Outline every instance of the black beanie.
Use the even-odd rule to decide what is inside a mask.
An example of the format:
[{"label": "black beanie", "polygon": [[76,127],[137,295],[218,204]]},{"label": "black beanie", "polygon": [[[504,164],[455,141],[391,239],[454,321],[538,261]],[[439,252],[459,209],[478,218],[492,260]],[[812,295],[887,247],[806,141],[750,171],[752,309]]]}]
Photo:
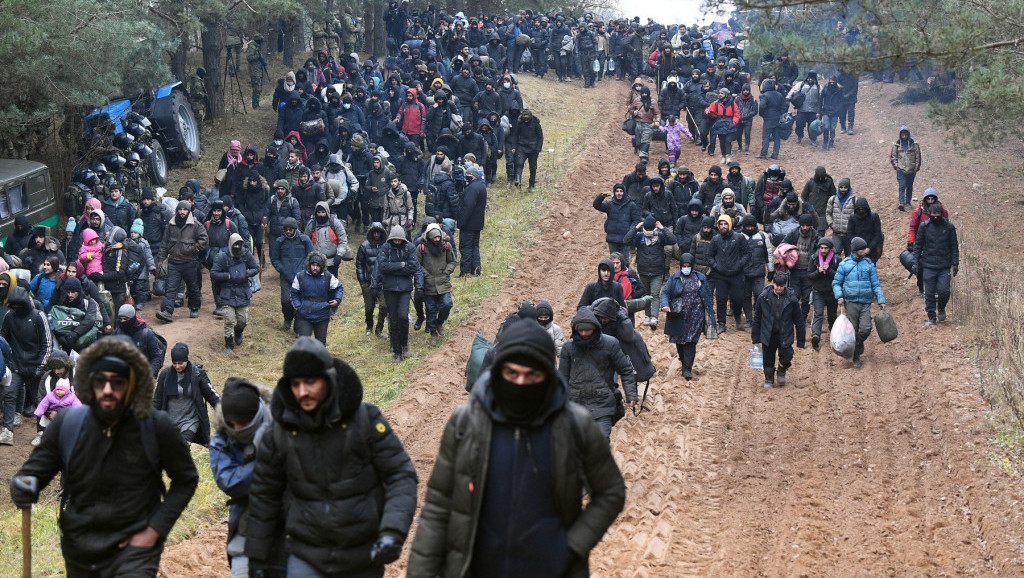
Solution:
[{"label": "black beanie", "polygon": [[333,367],[333,358],[323,344],[314,338],[306,336],[296,340],[286,354],[283,366],[282,381],[298,377],[313,377],[327,375],[327,371]]},{"label": "black beanie", "polygon": [[556,348],[553,340],[546,330],[532,318],[514,322],[503,331],[501,339],[495,350],[495,356],[492,368],[498,368],[506,361],[512,361],[545,372],[550,379],[556,374],[555,361]]},{"label": "black beanie", "polygon": [[174,345],[171,352],[171,358],[172,362],[184,362],[189,360],[189,349],[186,344],[179,342]]},{"label": "black beanie", "polygon": [[229,422],[250,423],[255,416],[259,408],[260,400],[260,395],[255,385],[239,377],[229,377],[225,383],[220,404],[224,419]]},{"label": "black beanie", "polygon": [[809,213],[805,213],[800,216],[798,220],[798,224],[801,225],[814,226],[814,216]]},{"label": "black beanie", "polygon": [[551,317],[553,320],[553,309],[549,302],[545,301],[541,301],[536,305],[536,309],[538,317],[543,316]]},{"label": "black beanie", "polygon": [[518,315],[520,319],[536,319],[538,316],[538,312],[536,306],[531,302],[527,301],[520,304],[518,311]]}]

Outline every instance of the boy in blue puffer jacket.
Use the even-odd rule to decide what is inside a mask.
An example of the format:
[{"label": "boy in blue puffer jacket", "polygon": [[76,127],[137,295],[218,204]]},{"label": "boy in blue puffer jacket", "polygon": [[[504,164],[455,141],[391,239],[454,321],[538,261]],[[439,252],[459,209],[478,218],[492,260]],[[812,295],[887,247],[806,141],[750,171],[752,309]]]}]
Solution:
[{"label": "boy in blue puffer jacket", "polygon": [[875,265],[868,256],[871,250],[863,238],[855,237],[851,241],[852,254],[841,262],[832,283],[833,292],[839,306],[843,307],[856,332],[856,347],[852,360],[854,368],[861,368],[860,357],[864,349],[863,343],[870,334],[872,326],[871,304],[876,298],[881,308],[885,309],[885,297],[880,285]]}]

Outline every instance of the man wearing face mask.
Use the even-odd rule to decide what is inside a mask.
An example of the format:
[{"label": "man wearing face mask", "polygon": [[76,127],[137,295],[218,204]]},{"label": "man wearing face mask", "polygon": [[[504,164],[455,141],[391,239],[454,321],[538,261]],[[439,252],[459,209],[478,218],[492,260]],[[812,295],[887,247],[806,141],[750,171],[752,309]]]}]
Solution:
[{"label": "man wearing face mask", "polygon": [[285,329],[290,330],[293,325],[295,310],[291,302],[291,286],[296,275],[303,270],[306,258],[314,249],[309,237],[297,231],[299,227],[296,219],[290,217],[283,220],[283,234],[275,239],[271,245],[270,255],[272,264],[279,274],[280,282],[280,297]]},{"label": "man wearing face mask", "polygon": [[927,327],[946,320],[946,313],[945,309],[950,297],[951,271],[953,276],[957,276],[959,264],[959,252],[956,228],[945,215],[943,205],[937,201],[929,206],[930,218],[920,226],[916,235],[914,249],[916,261],[920,267],[924,287],[926,312],[928,317]]},{"label": "man wearing face mask", "polygon": [[[132,344],[120,339],[105,338],[84,350],[75,372],[75,392],[84,405],[59,412],[46,429],[40,444],[11,481],[11,500],[20,508],[29,508],[57,473],[62,473],[63,495],[59,523],[67,576],[124,576],[155,577],[167,535],[195,492],[199,477],[189,451],[168,414],[153,409],[154,379],[146,359]],[[170,486],[164,490],[163,473],[170,478]],[[35,478],[36,484],[27,483],[29,478]]]},{"label": "man wearing face mask", "polygon": [[[412,578],[446,576],[464,567],[473,576],[588,576],[588,555],[624,506],[625,484],[600,429],[585,409],[569,401],[569,386],[555,369],[555,346],[547,332],[536,322],[526,318],[507,327],[489,370],[484,372],[473,388],[469,402],[456,409],[449,419],[430,480],[410,554],[407,574]],[[582,509],[583,485],[587,485],[590,503]],[[474,480],[470,484],[454,483],[460,479]]]}]

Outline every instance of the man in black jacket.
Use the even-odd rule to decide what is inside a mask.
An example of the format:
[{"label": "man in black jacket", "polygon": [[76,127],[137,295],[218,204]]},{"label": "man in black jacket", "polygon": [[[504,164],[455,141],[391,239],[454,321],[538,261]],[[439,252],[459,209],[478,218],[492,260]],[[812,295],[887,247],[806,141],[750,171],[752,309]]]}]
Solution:
[{"label": "man in black jacket", "polygon": [[544,138],[540,120],[528,109],[524,109],[520,115],[517,124],[512,128],[511,143],[511,152],[515,158],[515,186],[520,187],[524,165],[528,160],[529,164],[529,192],[533,192],[536,182],[536,172],[539,153],[543,147]]},{"label": "man in black jacket", "polygon": [[166,411],[177,426],[184,441],[205,446],[209,444],[210,434],[209,414],[207,404],[214,408],[220,403],[220,397],[213,388],[208,376],[203,367],[189,361],[189,349],[187,345],[179,342],[171,350],[171,367],[165,368],[159,374],[153,401],[154,408]]},{"label": "man in black jacket", "polygon": [[589,282],[586,286],[577,305],[577,310],[590,306],[598,299],[605,297],[611,298],[622,307],[626,306],[623,294],[622,286],[613,280],[614,270],[614,266],[612,260],[607,258],[600,261],[598,267],[598,277],[596,281]]},{"label": "man in black jacket", "polygon": [[3,429],[0,433],[0,444],[13,445],[13,426],[21,422],[23,412],[30,414],[34,408],[37,385],[45,370],[45,361],[53,349],[53,340],[46,314],[36,309],[29,293],[25,288],[11,285],[6,302],[8,312],[0,326],[0,336],[10,344],[13,354],[10,360],[4,360],[12,375],[10,384],[3,388]]},{"label": "man in black jacket", "polygon": [[937,202],[929,207],[930,218],[919,227],[915,241],[915,257],[921,268],[924,287],[926,312],[929,318],[925,325],[930,326],[946,320],[945,309],[950,297],[951,276],[957,276],[959,264],[959,252],[956,228],[943,214],[943,205]]},{"label": "man in black jacket", "polygon": [[[28,508],[38,500],[39,493],[58,472],[62,472],[63,497],[59,523],[67,577],[118,576],[155,577],[166,537],[194,494],[199,477],[189,451],[166,412],[153,411],[153,377],[145,356],[125,340],[108,338],[94,344],[81,353],[75,374],[75,391],[83,404],[82,409],[73,408],[59,412],[44,433],[40,444],[11,481],[11,498],[18,508]],[[162,478],[166,472],[171,484],[165,491]]]},{"label": "man in black jacket", "polygon": [[269,576],[269,562],[277,545],[278,527],[283,525],[289,544],[288,576],[384,576],[384,565],[398,559],[416,509],[417,476],[414,465],[388,423],[375,406],[362,402],[363,389],[357,373],[340,359],[332,358],[324,345],[310,337],[300,337],[284,357],[283,372],[271,399],[272,429],[262,439],[258,448],[250,495],[250,514],[245,551],[249,559],[251,577]]},{"label": "man in black jacket", "polygon": [[462,214],[458,221],[459,235],[459,251],[461,255],[460,266],[460,277],[470,275],[481,276],[480,237],[481,233],[484,228],[487,198],[486,184],[482,170],[477,165],[466,170],[466,179],[468,184],[464,192]]},{"label": "man in black jacket", "polygon": [[732,218],[724,213],[716,221],[718,233],[711,241],[709,259],[714,278],[716,297],[717,323],[721,331],[725,331],[727,305],[731,301],[732,309],[737,329],[742,328],[742,301],[745,278],[745,271],[750,258],[750,250],[746,237],[732,231]]},{"label": "man in black jacket", "polygon": [[[776,383],[780,386],[786,385],[786,374],[794,355],[793,343],[795,334],[797,347],[803,349],[805,345],[805,320],[800,311],[800,304],[794,291],[787,288],[788,274],[784,272],[775,272],[773,279],[773,284],[763,290],[758,297],[754,307],[754,316],[751,334],[752,344],[763,346],[763,369],[765,377],[764,387],[772,388]],[[778,353],[778,368],[774,367]]]},{"label": "man in black jacket", "polygon": [[787,105],[784,95],[778,91],[774,80],[768,79],[762,84],[758,115],[763,118],[762,133],[762,144],[760,153],[756,158],[761,159],[766,159],[770,142],[773,146],[771,158],[778,159],[779,151],[781,144],[781,138],[779,132],[779,119],[787,111]]}]

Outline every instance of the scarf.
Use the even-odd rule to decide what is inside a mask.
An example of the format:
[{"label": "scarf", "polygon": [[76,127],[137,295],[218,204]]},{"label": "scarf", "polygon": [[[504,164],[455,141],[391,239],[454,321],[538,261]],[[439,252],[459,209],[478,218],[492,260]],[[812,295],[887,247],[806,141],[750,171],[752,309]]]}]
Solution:
[{"label": "scarf", "polygon": [[830,263],[835,254],[834,251],[829,251],[828,256],[823,259],[819,250],[817,253],[819,267],[827,267]]},{"label": "scarf", "polygon": [[644,229],[643,233],[644,246],[652,246],[657,244],[659,237],[656,229],[654,229],[649,231],[645,230]]},{"label": "scarf", "polygon": [[242,159],[240,141],[236,140],[232,140],[230,143],[229,149],[227,153],[227,158],[229,166],[236,166]]},{"label": "scarf", "polygon": [[267,410],[264,402],[260,400],[257,412],[253,419],[245,426],[236,430],[232,428],[228,427],[223,430],[225,434],[230,440],[246,446],[253,445],[255,441],[255,436],[267,418]]},{"label": "scarf", "polygon": [[429,251],[431,255],[436,257],[442,255],[444,251],[444,243],[443,237],[435,241],[428,239],[424,244],[425,248]]}]

